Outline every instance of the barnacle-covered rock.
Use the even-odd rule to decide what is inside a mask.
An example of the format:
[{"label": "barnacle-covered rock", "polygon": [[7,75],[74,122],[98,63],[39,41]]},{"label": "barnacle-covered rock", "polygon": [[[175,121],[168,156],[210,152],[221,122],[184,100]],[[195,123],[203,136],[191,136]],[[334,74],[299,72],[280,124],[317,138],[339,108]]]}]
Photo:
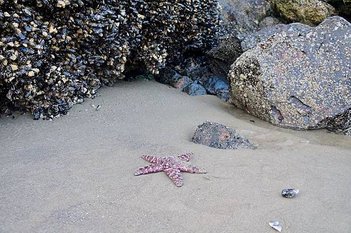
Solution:
[{"label": "barnacle-covered rock", "polygon": [[201,51],[209,48],[215,43],[216,35],[216,26],[218,22],[217,0],[210,0],[147,1],[133,0],[129,1],[65,0],[12,0],[4,1],[0,0],[0,98],[2,105],[0,111],[10,105],[23,110],[32,112],[36,118],[51,118],[60,114],[66,114],[68,110],[73,104],[81,102],[84,97],[93,97],[100,86],[113,84],[117,79],[123,79],[127,70],[132,70],[136,67],[155,74],[168,63],[176,63],[182,60],[183,54],[187,51],[197,50]]}]

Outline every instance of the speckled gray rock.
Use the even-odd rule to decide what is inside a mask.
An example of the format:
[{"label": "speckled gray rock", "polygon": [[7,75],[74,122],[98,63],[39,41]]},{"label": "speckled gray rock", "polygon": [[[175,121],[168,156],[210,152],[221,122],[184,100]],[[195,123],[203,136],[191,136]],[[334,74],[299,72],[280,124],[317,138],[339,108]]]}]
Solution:
[{"label": "speckled gray rock", "polygon": [[280,126],[300,129],[323,128],[337,116],[344,113],[351,108],[351,24],[341,17],[335,16],[327,19],[315,28],[298,24],[288,26],[279,33],[270,36],[253,48],[247,51],[233,64],[229,73],[232,94],[233,104],[262,119]]},{"label": "speckled gray rock", "polygon": [[279,19],[276,18],[271,16],[268,16],[266,17],[260,21],[259,26],[260,29],[268,27],[281,23]]},{"label": "speckled gray rock", "polygon": [[298,33],[303,33],[307,34],[310,30],[310,28],[303,24],[299,23],[293,23],[289,24],[277,24],[273,26],[267,27],[264,28],[256,32],[249,34],[241,43],[241,47],[243,51],[247,51],[249,49],[254,48],[258,44],[261,42],[265,41],[269,38],[273,36],[274,34],[278,34],[284,32],[295,33],[300,34]]},{"label": "speckled gray rock", "polygon": [[193,143],[200,144],[219,149],[234,149],[243,148],[254,149],[257,147],[249,142],[249,140],[241,136],[233,129],[229,128],[224,125],[212,122],[206,122],[198,126],[192,139]]},{"label": "speckled gray rock", "polygon": [[271,7],[269,1],[265,0],[219,0],[221,21],[218,36],[219,36],[218,45],[212,48],[207,54],[210,59],[209,65],[213,73],[227,76],[230,66],[242,53],[240,42],[246,37],[252,33],[257,31],[261,28],[279,23],[279,20],[272,17],[271,13],[272,13]]},{"label": "speckled gray rock", "polygon": [[226,25],[230,32],[234,32],[239,39],[243,39],[247,34],[258,30],[259,26],[259,22],[269,14],[271,10],[270,3],[266,0],[219,0],[218,2],[221,7],[221,13],[223,20],[223,24]]}]

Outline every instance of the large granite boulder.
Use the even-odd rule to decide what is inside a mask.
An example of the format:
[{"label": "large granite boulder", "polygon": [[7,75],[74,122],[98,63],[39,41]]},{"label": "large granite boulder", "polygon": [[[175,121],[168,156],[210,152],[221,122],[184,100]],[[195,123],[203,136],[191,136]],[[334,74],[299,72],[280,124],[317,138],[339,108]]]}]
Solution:
[{"label": "large granite boulder", "polygon": [[[273,31],[270,37],[267,33],[261,37],[262,41],[241,55],[233,64],[229,73],[230,78],[233,104],[262,119],[279,126],[301,129],[321,128],[328,127],[333,130],[333,124],[343,129],[343,124],[331,123],[338,117],[349,117],[346,113],[351,107],[351,24],[343,18],[336,16],[327,19],[315,28],[297,23],[279,28],[280,32]],[[347,118],[344,122],[349,122]]]},{"label": "large granite boulder", "polygon": [[335,9],[329,4],[325,2],[317,0],[270,0],[273,8],[278,14],[290,22],[299,22],[310,25],[314,25],[318,24],[328,17],[335,13]]}]

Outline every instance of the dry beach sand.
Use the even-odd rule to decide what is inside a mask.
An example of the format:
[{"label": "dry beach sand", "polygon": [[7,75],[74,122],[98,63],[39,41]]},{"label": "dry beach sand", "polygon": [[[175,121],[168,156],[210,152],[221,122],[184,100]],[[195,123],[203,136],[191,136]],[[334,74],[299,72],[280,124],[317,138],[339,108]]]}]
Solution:
[{"label": "dry beach sand", "polygon": [[[252,117],[212,96],[192,97],[164,85],[149,81],[120,82],[113,87],[101,89],[99,97],[75,106],[67,116],[50,121],[33,121],[27,114],[16,119],[0,118],[0,232],[184,232],[261,232],[276,232],[267,225],[270,220],[280,220],[283,226],[283,232],[326,232],[351,233],[351,138],[321,131],[299,132],[278,128]],[[139,157],[144,154],[167,155],[194,151],[192,163],[207,170],[208,174],[184,174],[184,187],[178,188],[162,173],[135,177],[133,173],[138,167],[148,164]],[[207,120],[217,122],[235,128],[259,147],[255,150],[219,150],[192,143],[191,138],[197,126]],[[297,187],[301,192],[296,199],[283,199],[279,192],[286,187]],[[102,105],[98,112],[91,105]]]}]

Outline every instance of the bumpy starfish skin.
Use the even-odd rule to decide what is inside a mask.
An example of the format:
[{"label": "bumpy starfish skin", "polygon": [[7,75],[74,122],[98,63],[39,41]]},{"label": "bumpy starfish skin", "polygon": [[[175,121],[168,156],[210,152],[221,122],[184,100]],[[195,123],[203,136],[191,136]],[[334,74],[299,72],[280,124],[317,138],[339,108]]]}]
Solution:
[{"label": "bumpy starfish skin", "polygon": [[186,153],[188,154],[183,154],[176,156],[159,157],[150,155],[143,155],[141,158],[151,163],[149,166],[141,167],[135,172],[135,176],[143,175],[151,173],[161,172],[162,171],[166,173],[166,174],[173,182],[177,187],[181,187],[183,184],[183,177],[181,172],[203,174],[207,172],[205,170],[189,164],[191,153]]}]

